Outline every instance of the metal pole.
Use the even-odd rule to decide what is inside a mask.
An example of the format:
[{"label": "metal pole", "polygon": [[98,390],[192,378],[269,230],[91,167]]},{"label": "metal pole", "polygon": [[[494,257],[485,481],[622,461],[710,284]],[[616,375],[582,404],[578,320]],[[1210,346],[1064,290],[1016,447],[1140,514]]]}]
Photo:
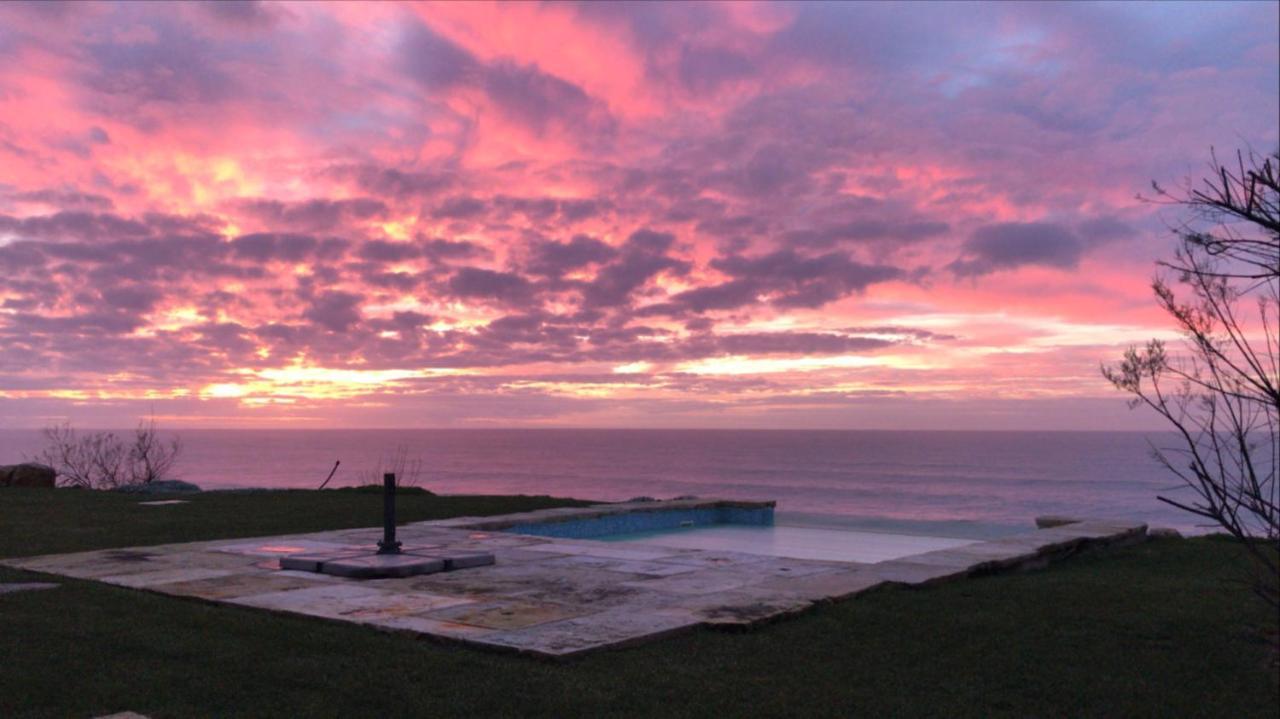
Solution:
[{"label": "metal pole", "polygon": [[400,554],[401,543],[396,540],[395,517],[395,473],[385,473],[384,478],[384,539],[378,542],[378,554]]}]

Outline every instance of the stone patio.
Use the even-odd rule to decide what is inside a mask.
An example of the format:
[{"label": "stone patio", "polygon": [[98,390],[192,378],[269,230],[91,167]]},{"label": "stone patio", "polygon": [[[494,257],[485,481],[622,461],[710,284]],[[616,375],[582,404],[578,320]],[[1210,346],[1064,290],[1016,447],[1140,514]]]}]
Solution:
[{"label": "stone patio", "polygon": [[818,603],[840,600],[890,584],[921,586],[993,572],[1042,567],[1087,548],[1145,540],[1147,527],[1141,523],[1055,518],[1056,526],[994,540],[872,564],[791,559],[749,554],[510,534],[492,530],[533,522],[598,516],[603,513],[715,506],[722,500],[683,500],[548,510],[494,518],[463,518],[401,525],[397,535],[406,543],[445,555],[492,553],[496,563],[406,578],[362,580],[280,568],[281,558],[367,550],[382,535],[379,529],[344,530],[262,538],[212,541],[2,560],[4,566],[91,580],[159,593],[362,624],[482,647],[556,658],[642,642],[701,626],[749,626],[806,610]]}]

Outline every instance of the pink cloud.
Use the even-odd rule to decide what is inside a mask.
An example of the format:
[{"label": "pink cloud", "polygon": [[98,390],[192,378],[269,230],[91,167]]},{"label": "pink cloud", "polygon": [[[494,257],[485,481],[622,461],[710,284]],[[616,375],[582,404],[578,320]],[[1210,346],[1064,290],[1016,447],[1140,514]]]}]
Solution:
[{"label": "pink cloud", "polygon": [[1004,403],[1050,426],[1055,405],[1072,418],[1093,402],[1120,401],[1097,376],[1097,363],[1167,327],[1147,296],[1153,258],[1168,253],[1167,215],[1133,198],[1153,179],[1175,180],[1199,169],[1209,146],[1276,146],[1277,64],[1273,4],[1184,5],[1169,14],[1144,6],[983,5],[972,8],[818,4],[122,4],[0,5],[0,343],[0,426],[38,424],[51,413],[127,425],[145,403],[182,424],[249,424],[297,418],[310,423],[617,424],[726,424],[858,425],[854,408],[876,407],[894,418],[936,402],[963,403],[980,414]]}]

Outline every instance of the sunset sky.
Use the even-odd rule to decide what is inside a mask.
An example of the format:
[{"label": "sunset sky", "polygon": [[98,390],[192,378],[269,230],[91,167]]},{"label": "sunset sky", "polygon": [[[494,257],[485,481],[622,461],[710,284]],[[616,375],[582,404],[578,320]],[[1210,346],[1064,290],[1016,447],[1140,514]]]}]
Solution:
[{"label": "sunset sky", "polygon": [[1277,2],[1193,4],[421,4],[0,4],[0,427],[39,427],[64,418],[86,427],[126,427],[148,412],[170,427],[487,427],[492,426],[1061,429],[1159,427],[1152,417],[1131,410],[1098,372],[1130,343],[1174,335],[1149,292],[1156,257],[1170,254],[1178,210],[1137,200],[1153,179],[1172,185],[1204,173],[1210,150],[1275,149],[1280,88]]}]

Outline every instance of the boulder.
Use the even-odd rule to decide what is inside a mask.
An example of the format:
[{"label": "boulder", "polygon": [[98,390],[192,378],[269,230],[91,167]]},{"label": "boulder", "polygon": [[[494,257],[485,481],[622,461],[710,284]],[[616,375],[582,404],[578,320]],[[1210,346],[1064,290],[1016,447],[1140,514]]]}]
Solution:
[{"label": "boulder", "polygon": [[1083,519],[1074,517],[1055,515],[1043,515],[1035,518],[1035,523],[1038,529],[1045,529],[1059,527],[1083,522]]},{"label": "boulder", "polygon": [[192,493],[202,491],[200,487],[192,483],[179,480],[158,480],[147,483],[126,485],[117,488],[113,491],[129,493],[146,494],[185,493]]},{"label": "boulder", "polygon": [[56,472],[53,468],[46,465],[35,463],[24,463],[14,465],[0,466],[0,487],[40,487],[51,488],[55,486]]}]

